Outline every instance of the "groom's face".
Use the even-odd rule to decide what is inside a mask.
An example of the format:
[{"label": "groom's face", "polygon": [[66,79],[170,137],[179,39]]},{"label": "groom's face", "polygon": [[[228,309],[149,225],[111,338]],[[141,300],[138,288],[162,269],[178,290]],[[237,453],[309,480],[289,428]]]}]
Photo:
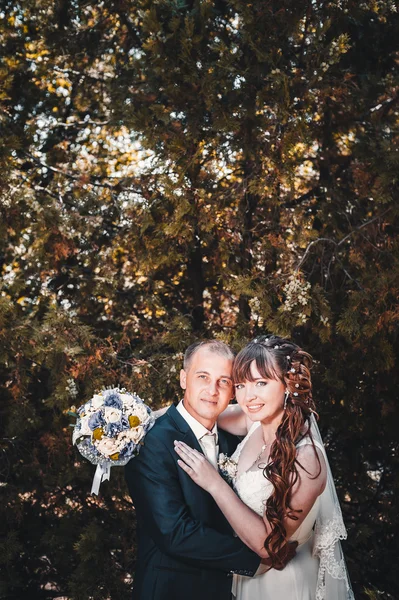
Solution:
[{"label": "groom's face", "polygon": [[192,357],[188,367],[180,372],[180,380],[181,386],[184,391],[184,405],[187,411],[198,421],[207,428],[211,430],[219,414],[225,409],[234,396],[232,378],[232,360],[211,351],[205,346],[196,351]]}]

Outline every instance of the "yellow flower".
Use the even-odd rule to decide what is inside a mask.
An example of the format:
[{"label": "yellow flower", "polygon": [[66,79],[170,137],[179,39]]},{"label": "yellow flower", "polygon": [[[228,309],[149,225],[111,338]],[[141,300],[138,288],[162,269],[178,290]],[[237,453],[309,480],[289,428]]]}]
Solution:
[{"label": "yellow flower", "polygon": [[93,438],[96,440],[101,440],[104,434],[104,432],[102,428],[96,428],[93,432]]},{"label": "yellow flower", "polygon": [[110,459],[115,461],[119,459],[119,453],[115,453],[109,456]]},{"label": "yellow flower", "polygon": [[129,420],[129,424],[131,428],[134,428],[140,425],[141,422],[139,418],[136,416],[131,415],[128,419]]}]

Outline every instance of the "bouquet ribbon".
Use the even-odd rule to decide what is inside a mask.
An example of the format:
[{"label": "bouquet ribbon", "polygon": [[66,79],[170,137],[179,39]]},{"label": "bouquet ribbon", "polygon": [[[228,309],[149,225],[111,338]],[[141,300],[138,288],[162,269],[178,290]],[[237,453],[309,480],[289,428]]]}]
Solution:
[{"label": "bouquet ribbon", "polygon": [[98,495],[99,491],[100,485],[103,481],[109,480],[110,476],[110,471],[111,465],[98,464],[94,476],[91,490],[91,494]]}]

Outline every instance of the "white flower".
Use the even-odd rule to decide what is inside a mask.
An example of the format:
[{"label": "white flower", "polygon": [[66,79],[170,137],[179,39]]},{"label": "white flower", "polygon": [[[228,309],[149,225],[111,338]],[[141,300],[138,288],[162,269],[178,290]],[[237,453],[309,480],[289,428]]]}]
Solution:
[{"label": "white flower", "polygon": [[119,452],[123,449],[130,440],[126,434],[126,431],[125,431],[118,434],[115,439],[115,444]]},{"label": "white flower", "polygon": [[131,411],[133,415],[138,417],[139,418],[141,423],[145,423],[148,420],[149,416],[148,412],[144,404],[139,403],[135,403]]},{"label": "white flower", "polygon": [[76,398],[78,395],[78,390],[75,382],[74,379],[71,378],[67,380],[67,385],[66,390],[68,393],[72,398]]},{"label": "white flower", "polygon": [[101,407],[103,405],[104,399],[102,395],[96,394],[92,397],[91,404],[92,402],[92,407],[93,409],[97,409]]},{"label": "white flower", "polygon": [[144,434],[144,428],[140,425],[136,427],[129,430],[125,432],[126,437],[131,441],[135,443],[138,443],[142,438]]},{"label": "white flower", "polygon": [[131,408],[134,404],[134,399],[130,394],[122,393],[121,395],[120,393],[120,398],[123,404],[124,408]]},{"label": "white flower", "polygon": [[118,444],[115,439],[108,438],[104,436],[101,440],[93,442],[95,445],[99,452],[108,457],[118,452],[119,448],[118,449]]},{"label": "white flower", "polygon": [[93,434],[92,433],[92,431],[90,428],[88,424],[89,418],[89,416],[84,416],[80,421],[80,435],[84,435],[84,436]]},{"label": "white flower", "polygon": [[[285,294],[284,310],[287,312],[293,312],[297,307],[309,305],[310,300],[310,294],[311,284],[308,282],[301,279],[300,277],[291,275],[288,282],[284,287],[283,290]],[[299,318],[303,319],[300,313]]]},{"label": "white flower", "polygon": [[120,421],[121,419],[122,413],[119,409],[111,407],[105,407],[104,410],[104,418],[107,423],[115,423]]}]

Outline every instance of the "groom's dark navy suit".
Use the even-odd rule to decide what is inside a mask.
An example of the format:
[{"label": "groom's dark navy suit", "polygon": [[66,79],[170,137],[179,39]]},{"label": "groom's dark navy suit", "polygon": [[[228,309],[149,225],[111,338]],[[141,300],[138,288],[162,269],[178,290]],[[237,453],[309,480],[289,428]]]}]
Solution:
[{"label": "groom's dark navy suit", "polygon": [[[177,465],[178,457],[174,450],[174,440],[180,440],[202,452],[201,448],[192,430],[173,405],[146,435],[144,446],[138,456],[133,458],[125,467],[126,479],[136,512],[138,531],[138,554],[133,589],[133,600],[231,600],[232,573],[252,576],[259,566],[260,558],[235,537],[228,523],[211,496],[193,482],[189,476]],[[231,455],[237,444],[237,438],[219,429],[219,451]]]}]

